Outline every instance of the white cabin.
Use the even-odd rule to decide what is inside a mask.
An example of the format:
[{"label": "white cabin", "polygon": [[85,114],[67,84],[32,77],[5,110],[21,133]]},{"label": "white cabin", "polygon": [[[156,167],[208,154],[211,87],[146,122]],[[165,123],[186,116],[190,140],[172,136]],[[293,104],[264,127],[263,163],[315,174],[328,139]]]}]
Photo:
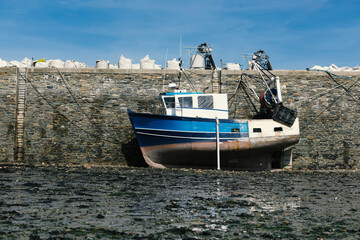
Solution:
[{"label": "white cabin", "polygon": [[175,116],[191,117],[210,118],[228,119],[228,103],[227,94],[205,94],[197,92],[172,92],[170,93],[161,94],[160,97],[164,105],[166,115]]}]

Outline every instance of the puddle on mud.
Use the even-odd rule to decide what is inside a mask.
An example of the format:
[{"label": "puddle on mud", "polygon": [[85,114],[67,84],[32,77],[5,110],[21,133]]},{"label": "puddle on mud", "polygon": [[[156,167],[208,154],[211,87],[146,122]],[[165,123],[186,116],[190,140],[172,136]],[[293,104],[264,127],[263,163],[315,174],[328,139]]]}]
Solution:
[{"label": "puddle on mud", "polygon": [[2,166],[0,170],[0,238],[12,239],[98,239],[102,238],[113,239],[235,239],[241,238],[258,239],[295,239],[360,238],[360,172],[237,172],[135,168],[35,168]]}]

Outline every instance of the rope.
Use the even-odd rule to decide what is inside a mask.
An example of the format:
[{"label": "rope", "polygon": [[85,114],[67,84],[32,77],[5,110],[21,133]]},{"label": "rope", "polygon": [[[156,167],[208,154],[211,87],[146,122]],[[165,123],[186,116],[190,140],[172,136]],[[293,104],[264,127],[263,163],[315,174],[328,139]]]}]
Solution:
[{"label": "rope", "polygon": [[[339,99],[347,92],[344,92],[338,97],[326,108],[311,120],[313,121],[317,119],[319,117],[327,110]],[[356,83],[356,82],[352,84],[349,88],[349,89],[353,87]],[[306,130],[308,126],[309,126],[311,125],[307,125],[307,126],[302,129],[302,130]]]},{"label": "rope", "polygon": [[[71,90],[66,83],[64,76],[62,74],[58,68],[56,68],[58,72],[61,77],[62,81],[64,84],[66,88],[70,94],[72,98],[75,102],[81,111],[86,117],[94,127],[100,131],[101,133],[110,134],[110,133],[104,131],[92,121],[92,119],[87,115],[78,102],[73,94]],[[118,140],[112,137],[109,137],[116,142]]]},{"label": "rope", "polygon": [[191,80],[189,79],[185,72],[182,68],[180,68],[180,72],[183,72],[190,85],[193,89],[196,93],[197,91]]},{"label": "rope", "polygon": [[241,86],[247,97],[247,98],[245,97],[246,100],[249,106],[253,106],[252,107],[256,115],[259,113],[259,112],[256,107],[253,101],[252,101],[250,96],[246,90],[246,89],[243,82],[241,82]]},{"label": "rope", "polygon": [[305,100],[299,101],[293,104],[297,106],[300,102],[301,105],[303,102],[310,101],[317,98],[322,95],[332,91],[342,86],[340,85],[338,85],[330,89],[320,93],[312,96],[312,97],[304,99]]},{"label": "rope", "polygon": [[[332,73],[326,70],[320,70],[310,69],[308,68],[305,70],[310,71],[318,71],[327,73],[334,82],[338,84],[338,85],[331,89],[323,92],[319,94],[312,97],[311,99],[315,98],[318,96],[331,91],[337,88],[342,87],[345,91],[338,97],[327,107],[321,112],[310,121],[312,121],[316,120],[319,117],[327,110],[346,93],[348,93],[355,101],[359,103],[359,101],[350,93],[350,89],[355,86],[355,84],[359,85],[359,82],[351,78],[338,75]],[[343,79],[350,80],[354,82],[349,88],[347,88],[342,84],[338,83],[333,77],[334,76],[341,79]],[[310,125],[306,125],[302,130],[306,130]]]},{"label": "rope", "polygon": [[91,136],[100,140],[102,140],[113,144],[117,144],[122,143],[116,139],[115,142],[102,138],[97,135],[91,133],[87,131],[83,128],[78,125],[76,121],[71,120],[65,115],[58,110],[35,86],[29,78],[25,78],[19,71],[19,74],[25,82],[29,82],[32,87],[45,102],[59,115],[66,119],[68,122],[81,130],[90,136]]},{"label": "rope", "polygon": [[66,83],[64,78],[62,74],[58,68],[56,68],[58,72],[61,77],[62,81],[65,86],[67,90],[70,94],[72,98],[75,102],[79,108],[89,121],[97,128],[101,131],[103,131],[95,125],[94,124],[90,118],[83,110],[74,96],[72,92]]},{"label": "rope", "polygon": [[359,102],[353,95],[353,93],[352,95],[348,88],[345,87],[337,82],[329,72],[327,72],[330,77],[333,81],[344,89],[344,91],[346,91],[355,101],[359,103]]},{"label": "rope", "polygon": [[[241,79],[239,79],[236,89],[234,93],[229,99],[230,105],[229,103],[229,108],[231,108],[233,103],[235,102],[234,113],[234,119],[235,117],[238,101],[238,96],[237,94],[241,86],[246,96],[244,97],[247,103],[252,110],[257,114],[259,113],[257,109],[250,96],[246,90],[244,81],[242,79],[245,74],[241,74]],[[254,93],[256,97],[256,93],[254,91]],[[235,100],[232,99],[234,98]]]},{"label": "rope", "polygon": [[[269,84],[268,84],[263,76],[266,76],[271,82],[271,78],[263,71],[261,66],[256,62],[255,61],[254,69],[258,71],[263,81],[263,85],[264,84],[271,95],[271,96],[275,103],[280,103],[277,101],[279,101],[274,95],[269,86]],[[276,76],[270,72],[267,70],[265,70],[269,73],[274,77]]]},{"label": "rope", "polygon": [[[110,134],[109,132],[104,131],[98,126],[93,122],[92,121],[90,117],[86,114],[78,102],[73,94],[73,93],[66,83],[64,76],[62,74],[58,68],[56,68],[58,71],[63,81],[63,82],[67,89],[70,94],[75,102],[77,104],[79,108],[82,112],[84,114],[94,127],[98,129],[101,133]],[[109,137],[116,142],[118,142],[118,140],[112,137]],[[78,96],[78,98],[82,99],[82,98]]]},{"label": "rope", "polygon": [[360,86],[360,83],[357,81],[349,77],[345,77],[343,76],[337,75],[326,70],[322,70],[312,69],[307,68],[307,71],[316,71],[323,72],[327,73],[332,80],[337,84],[338,84],[338,86],[343,88],[345,92],[349,94],[356,102],[360,104],[359,100],[355,98],[355,96],[350,92],[349,88],[347,88],[342,84],[341,84],[333,78],[333,76],[338,78],[341,79],[349,80],[354,82],[354,83],[351,87],[356,84]]},{"label": "rope", "polygon": [[350,80],[354,82],[358,85],[360,86],[360,83],[357,81],[349,77],[346,77],[334,74],[327,70],[323,70],[311,69],[308,68],[305,70],[310,71],[315,71],[324,72],[328,74],[329,75],[335,76],[336,77],[342,79]]},{"label": "rope", "polygon": [[[254,95],[256,100],[259,101],[260,101],[260,98],[257,94],[255,90],[252,85],[247,79],[248,78],[244,78],[247,84],[247,86],[251,91]],[[245,76],[251,77],[251,75],[243,74],[242,73],[241,78],[242,80],[244,75]]]}]

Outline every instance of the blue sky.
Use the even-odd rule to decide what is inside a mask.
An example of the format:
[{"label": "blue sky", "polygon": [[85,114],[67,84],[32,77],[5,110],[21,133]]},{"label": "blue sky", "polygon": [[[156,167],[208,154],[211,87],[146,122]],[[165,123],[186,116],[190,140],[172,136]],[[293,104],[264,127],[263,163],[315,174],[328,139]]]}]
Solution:
[{"label": "blue sky", "polygon": [[[94,66],[97,59],[109,60],[116,64],[121,53],[136,63],[147,54],[159,64],[164,65],[167,52],[167,60],[179,57],[180,35],[183,47],[194,47],[205,41],[213,46],[215,62],[218,66],[221,58],[225,62],[243,62],[241,56],[245,53],[252,53],[260,49],[265,50],[270,56],[270,61],[275,69],[303,69],[317,65],[327,66],[333,63],[339,66],[360,66],[360,0],[303,0],[299,1],[281,0],[186,0],[179,1],[169,0],[86,0],[26,0],[0,0],[0,58],[4,60],[21,60],[25,57],[37,59],[45,57],[47,59],[74,59],[85,63],[89,66]],[[187,55],[183,52],[183,58]]]}]

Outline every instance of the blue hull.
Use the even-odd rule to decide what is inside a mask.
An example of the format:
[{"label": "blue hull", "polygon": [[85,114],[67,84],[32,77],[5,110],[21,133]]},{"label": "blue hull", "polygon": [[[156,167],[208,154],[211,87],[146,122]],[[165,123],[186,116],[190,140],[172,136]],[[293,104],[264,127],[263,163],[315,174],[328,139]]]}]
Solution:
[{"label": "blue hull", "polygon": [[[136,113],[128,110],[128,114],[134,129],[135,134],[145,160],[149,166],[161,168],[167,167],[216,168],[216,124],[215,119],[172,116],[144,113]],[[228,169],[266,170],[271,168],[271,154],[276,151],[292,144],[282,141],[275,141],[268,140],[262,145],[261,149],[253,147],[249,138],[249,126],[246,120],[219,119],[219,135],[221,155],[221,169]]]},{"label": "blue hull", "polygon": [[[151,114],[128,112],[129,116],[137,137],[140,147],[144,147],[169,144],[175,144],[199,142],[216,142],[216,126],[215,119],[196,118],[171,116]],[[247,122],[240,123],[233,120],[220,120],[219,128],[220,136],[220,141],[224,142],[226,141],[249,137],[248,126]]]}]

